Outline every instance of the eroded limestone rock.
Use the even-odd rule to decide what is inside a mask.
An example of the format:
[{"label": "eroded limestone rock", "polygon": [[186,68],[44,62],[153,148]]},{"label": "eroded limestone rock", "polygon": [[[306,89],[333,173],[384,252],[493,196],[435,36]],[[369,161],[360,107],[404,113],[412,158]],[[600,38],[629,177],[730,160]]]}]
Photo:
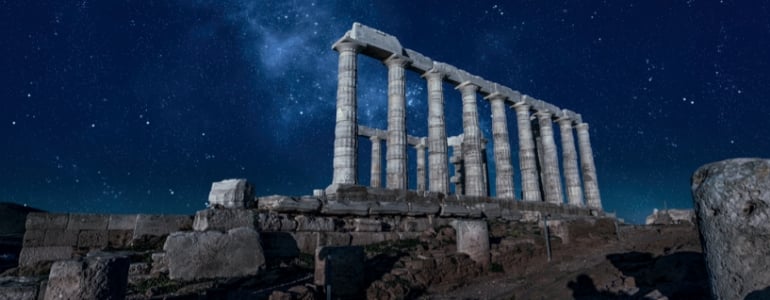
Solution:
[{"label": "eroded limestone rock", "polygon": [[222,206],[226,208],[247,208],[253,205],[254,200],[253,191],[253,186],[244,179],[230,179],[212,183],[212,187],[209,196],[209,204],[212,206]]},{"label": "eroded limestone rock", "polygon": [[731,159],[702,166],[694,174],[692,180],[692,191],[697,220],[708,268],[712,294],[715,299],[742,299],[752,292],[766,288],[770,280],[770,259],[770,218],[770,160],[754,159]]},{"label": "eroded limestone rock", "polygon": [[64,299],[124,299],[126,290],[129,267],[129,258],[107,254],[99,254],[79,260],[67,260],[55,262],[51,269],[45,295],[45,300]]},{"label": "eroded limestone rock", "polygon": [[226,278],[256,275],[260,267],[266,264],[258,233],[255,229],[247,227],[241,227],[230,230],[226,233],[214,231],[198,232],[176,232],[169,235],[164,246],[168,267],[170,279],[191,280],[215,278]]}]

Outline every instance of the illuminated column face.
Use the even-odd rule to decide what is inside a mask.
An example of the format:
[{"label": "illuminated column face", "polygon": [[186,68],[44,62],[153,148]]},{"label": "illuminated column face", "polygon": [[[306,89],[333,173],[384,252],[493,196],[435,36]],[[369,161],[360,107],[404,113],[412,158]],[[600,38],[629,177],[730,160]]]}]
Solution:
[{"label": "illuminated column face", "polygon": [[557,151],[553,134],[552,115],[550,112],[538,112],[536,115],[538,119],[540,136],[542,143],[543,163],[542,167],[543,177],[543,185],[545,193],[545,198],[546,202],[557,204],[562,204],[563,200],[560,175],[559,171]]},{"label": "illuminated column face", "polygon": [[478,123],[478,118],[476,92],[478,87],[468,82],[459,84],[457,88],[461,91],[462,97],[463,125],[463,133],[464,137],[462,146],[463,150],[464,172],[465,183],[464,187],[466,196],[487,196],[487,190],[484,179],[484,173],[481,142],[481,132]]},{"label": "illuminated column face", "polygon": [[515,195],[513,181],[513,169],[511,164],[511,160],[509,136],[507,126],[507,122],[506,109],[503,95],[495,93],[487,97],[491,103],[492,117],[492,129],[494,148],[494,158],[496,170],[495,187],[496,185],[496,198],[514,199]]},{"label": "illuminated column face", "polygon": [[537,160],[535,152],[535,145],[530,122],[530,106],[524,102],[519,102],[513,105],[516,111],[519,142],[519,155],[522,186],[522,197],[524,201],[541,201],[541,196],[538,177]]},{"label": "illuminated column face", "polygon": [[344,39],[334,44],[334,49],[339,52],[338,73],[337,104],[334,147],[333,170],[333,174],[332,185],[341,184],[357,184],[357,100],[356,96],[357,72],[357,54],[361,47],[359,44]]},{"label": "illuminated column face", "polygon": [[406,150],[407,144],[406,126],[405,85],[405,66],[409,61],[401,56],[393,55],[384,61],[388,69],[388,132],[386,152],[386,187],[389,189],[396,189],[403,190],[407,189],[407,170],[406,166],[407,154]]},{"label": "illuminated column face", "polygon": [[415,146],[417,156],[416,161],[417,167],[416,165],[417,177],[417,190],[420,192],[424,192],[426,189],[426,170],[425,151],[426,147],[425,142],[425,138],[422,138],[419,145]]},{"label": "illuminated column face", "polygon": [[582,171],[586,205],[590,208],[602,210],[602,205],[599,190],[591,144],[590,142],[589,127],[587,123],[581,123],[576,126],[577,132],[579,153],[580,157]]},{"label": "illuminated column face", "polygon": [[370,140],[372,144],[371,153],[371,164],[370,183],[371,187],[376,188],[381,188],[381,174],[382,170],[381,165],[381,142],[380,138],[376,136],[371,136]]},{"label": "illuminated column face", "polygon": [[443,81],[444,74],[435,71],[428,71],[422,76],[427,79],[428,93],[428,140],[427,138],[429,172],[428,173],[429,183],[428,187],[431,192],[437,192],[445,194],[449,194],[448,153],[444,108]]},{"label": "illuminated column face", "polygon": [[563,159],[562,157],[567,198],[570,205],[578,207],[583,207],[583,200],[581,182],[580,183],[578,164],[578,158],[574,140],[572,123],[573,121],[567,117],[563,117],[558,120],[561,136],[562,149]]}]

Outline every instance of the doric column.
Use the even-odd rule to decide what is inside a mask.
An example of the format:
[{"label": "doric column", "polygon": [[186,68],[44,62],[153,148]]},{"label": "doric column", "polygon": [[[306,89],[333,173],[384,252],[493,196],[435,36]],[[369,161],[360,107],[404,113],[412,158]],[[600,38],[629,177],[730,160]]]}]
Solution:
[{"label": "doric column", "polygon": [[572,120],[568,117],[565,116],[558,119],[561,136],[562,150],[562,157],[564,174],[567,198],[570,205],[579,207],[583,207],[582,191],[578,168],[578,158],[575,146],[573,133]]},{"label": "doric column", "polygon": [[452,155],[450,158],[450,163],[452,163],[454,167],[454,175],[450,178],[450,182],[455,185],[455,195],[465,195],[463,186],[464,178],[462,144],[452,146]]},{"label": "doric column", "polygon": [[543,163],[542,170],[544,174],[544,180],[543,185],[545,193],[545,198],[546,202],[558,204],[563,204],[563,199],[560,174],[558,163],[558,156],[553,133],[552,118],[552,113],[545,111],[540,111],[535,114],[539,122],[539,128],[543,149]]},{"label": "doric column", "polygon": [[381,181],[381,139],[377,136],[371,136],[370,140],[372,144],[371,155],[371,164],[370,183],[371,187],[376,188],[382,188]]},{"label": "doric column", "polygon": [[602,209],[602,205],[599,191],[595,165],[590,141],[589,128],[588,123],[581,123],[576,126],[580,159],[581,163],[586,204],[588,207],[600,210]]},{"label": "doric column", "polygon": [[425,138],[421,138],[419,144],[415,146],[416,150],[417,157],[416,161],[417,165],[416,169],[417,173],[417,190],[420,192],[424,192],[426,189],[426,166],[425,155],[426,143]]},{"label": "doric column", "polygon": [[405,103],[405,67],[409,60],[404,57],[394,54],[384,61],[388,68],[388,132],[386,152],[386,187],[389,189],[396,189],[403,190],[407,189],[407,156],[406,147],[407,145]]},{"label": "doric column", "polygon": [[462,95],[463,127],[463,134],[464,136],[462,146],[463,150],[464,172],[465,183],[464,187],[466,196],[487,196],[487,190],[484,181],[482,152],[481,141],[481,132],[478,123],[478,118],[476,92],[479,87],[469,82],[464,82],[457,86]]},{"label": "doric column", "polygon": [[498,93],[494,93],[486,97],[491,102],[492,120],[492,129],[494,148],[494,156],[496,172],[495,184],[496,190],[496,197],[500,198],[515,199],[513,179],[513,170],[511,162],[510,145],[507,124],[506,108],[504,102],[504,96]]},{"label": "doric column", "polygon": [[526,103],[522,101],[512,105],[516,111],[519,142],[519,153],[522,187],[522,197],[524,201],[541,201],[541,195],[538,180],[537,160],[535,152],[535,146],[530,121],[530,106]]},{"label": "doric column", "polygon": [[429,182],[429,190],[432,192],[439,192],[448,195],[449,191],[447,156],[447,141],[444,108],[443,81],[444,74],[431,70],[422,75],[427,80],[428,92],[428,156],[429,170],[428,174]]},{"label": "doric column", "polygon": [[333,170],[334,168],[332,184],[357,184],[357,100],[356,96],[357,72],[357,51],[361,49],[361,45],[343,38],[332,47],[339,52],[338,73],[337,104],[334,147]]}]

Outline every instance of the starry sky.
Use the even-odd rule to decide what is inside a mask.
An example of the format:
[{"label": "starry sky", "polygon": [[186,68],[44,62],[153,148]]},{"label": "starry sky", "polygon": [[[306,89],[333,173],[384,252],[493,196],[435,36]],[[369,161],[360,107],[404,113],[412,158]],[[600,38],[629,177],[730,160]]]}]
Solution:
[{"label": "starry sky", "polygon": [[[0,199],[54,211],[122,213],[190,213],[204,208],[211,182],[227,178],[248,178],[259,195],[277,194],[304,195],[331,183],[335,107],[337,55],[330,47],[356,21],[396,36],[405,47],[583,115],[590,126],[604,209],[637,224],[655,208],[691,208],[689,177],[702,164],[733,157],[767,157],[770,150],[770,103],[770,7],[764,2],[719,0],[655,1],[240,1],[217,0],[117,1],[0,1]],[[359,55],[359,124],[386,129],[387,70],[381,62]],[[407,72],[407,127],[410,135],[427,136],[427,107],[425,82],[418,74]],[[459,92],[444,84],[448,135],[461,134],[461,108]],[[480,124],[486,136],[491,137],[490,105],[479,97]],[[369,159],[360,159],[360,183],[368,184]],[[512,145],[517,145],[515,119],[511,109],[508,115]],[[362,137],[359,152],[362,158],[369,158],[369,141]],[[520,186],[518,170],[514,178],[518,192]],[[514,169],[519,167],[513,146]]]}]

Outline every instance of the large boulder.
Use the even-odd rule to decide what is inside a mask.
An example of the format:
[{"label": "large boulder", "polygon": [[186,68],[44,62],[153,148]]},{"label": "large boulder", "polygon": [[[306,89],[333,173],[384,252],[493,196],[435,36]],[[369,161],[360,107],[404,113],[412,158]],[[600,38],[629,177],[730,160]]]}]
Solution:
[{"label": "large boulder", "polygon": [[238,277],[256,275],[260,267],[264,266],[265,260],[258,232],[252,227],[241,227],[230,230],[226,233],[216,231],[196,232],[175,232],[168,236],[164,246],[168,267],[170,279],[189,280]]},{"label": "large boulder", "polygon": [[56,261],[51,268],[44,299],[124,299],[127,285],[129,262],[127,257],[104,254],[98,254],[84,259]]},{"label": "large boulder", "polygon": [[693,174],[691,186],[698,225],[708,268],[711,291],[715,299],[743,299],[751,293],[766,288],[770,282],[770,259],[770,219],[770,160],[756,159],[731,159],[702,166]]}]

